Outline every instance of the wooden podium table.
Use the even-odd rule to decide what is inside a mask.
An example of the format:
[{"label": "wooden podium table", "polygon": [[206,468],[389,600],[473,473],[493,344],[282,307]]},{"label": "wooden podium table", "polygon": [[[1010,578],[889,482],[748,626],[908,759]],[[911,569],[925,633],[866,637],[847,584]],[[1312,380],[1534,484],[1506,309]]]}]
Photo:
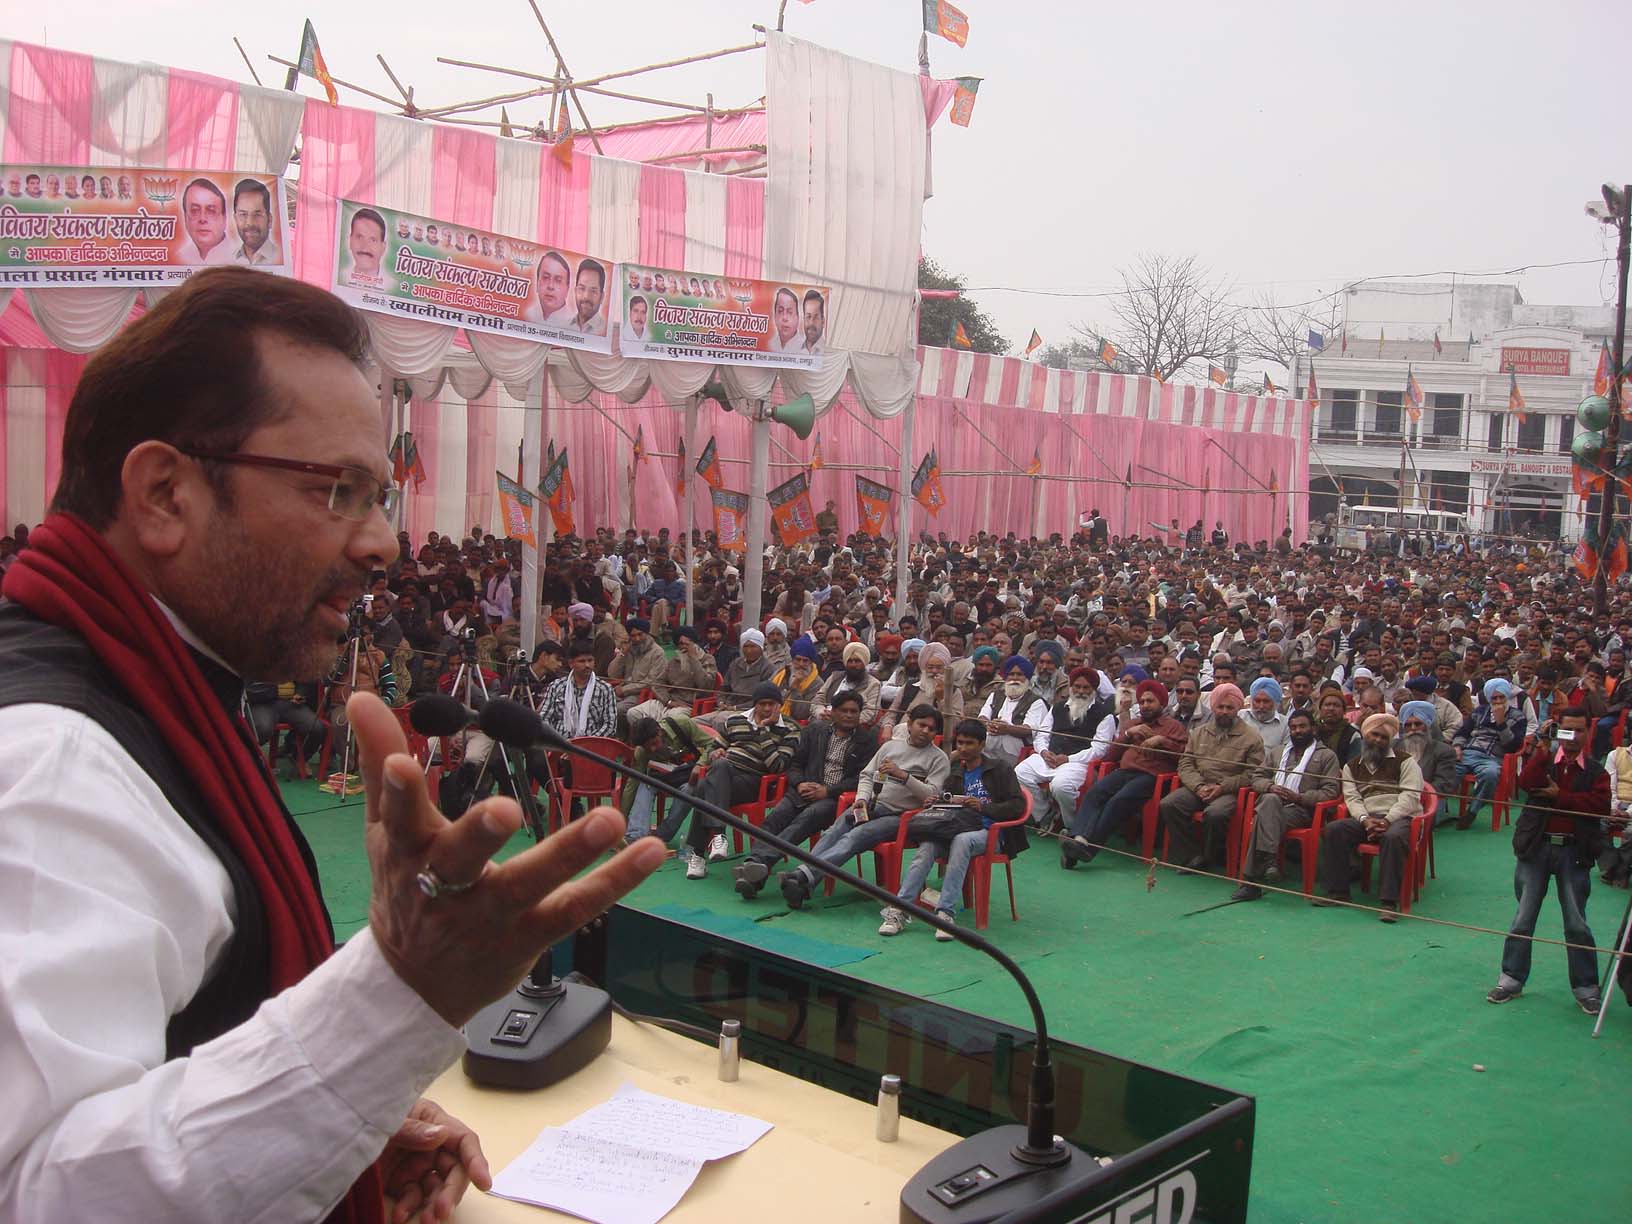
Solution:
[{"label": "wooden podium table", "polygon": [[[705,1165],[694,1184],[664,1221],[677,1223],[775,1218],[783,1224],[823,1224],[898,1221],[900,1188],[926,1161],[958,1140],[954,1135],[902,1117],[897,1142],[883,1143],[875,1138],[876,1107],[743,1059],[736,1083],[719,1081],[717,1049],[666,1030],[614,1016],[611,1045],[592,1065],[552,1087],[530,1092],[483,1088],[470,1082],[456,1063],[430,1086],[425,1095],[477,1130],[494,1174],[520,1154],[546,1126],[560,1125],[611,1097],[623,1083],[697,1105],[743,1113],[774,1124],[771,1130],[746,1152]],[[472,1188],[453,1217],[464,1224],[576,1219],[563,1213],[489,1196]]]}]

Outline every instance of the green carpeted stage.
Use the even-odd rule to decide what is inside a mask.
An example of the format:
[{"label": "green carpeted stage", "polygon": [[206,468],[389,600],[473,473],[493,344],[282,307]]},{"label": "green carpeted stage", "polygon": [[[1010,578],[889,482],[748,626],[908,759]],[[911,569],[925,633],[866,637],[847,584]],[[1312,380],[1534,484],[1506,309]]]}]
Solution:
[{"label": "green carpeted stage", "polygon": [[[1258,1106],[1251,1217],[1256,1222],[1606,1221],[1625,1219],[1623,1159],[1632,1094],[1632,1010],[1617,993],[1600,1040],[1569,994],[1563,948],[1540,944],[1526,995],[1500,1008],[1483,1001],[1500,963],[1501,936],[1404,919],[1392,927],[1353,909],[1316,909],[1290,896],[1193,913],[1228,899],[1229,884],[1160,870],[1150,891],[1143,863],[1110,856],[1066,874],[1049,842],[1036,840],[1015,865],[1020,922],[1010,921],[999,871],[990,933],[1032,976],[1061,1037],[1254,1095]],[[1027,1023],[1019,991],[995,964],[916,925],[894,940],[877,937],[878,907],[842,889],[798,912],[788,912],[773,885],[753,904],[733,893],[728,862],[689,882],[673,859],[629,900],[635,906],[808,961],[1013,1023]],[[1504,930],[1513,913],[1510,830],[1492,833],[1487,820],[1468,832],[1438,831],[1439,880],[1429,880],[1416,912],[1432,918]],[[341,939],[363,925],[369,895],[360,796],[342,804],[298,781],[284,789],[319,857],[326,896]],[[1587,913],[1600,947],[1611,940],[1628,895],[1596,881]],[[1537,935],[1562,937],[1556,902],[1548,899]]]}]

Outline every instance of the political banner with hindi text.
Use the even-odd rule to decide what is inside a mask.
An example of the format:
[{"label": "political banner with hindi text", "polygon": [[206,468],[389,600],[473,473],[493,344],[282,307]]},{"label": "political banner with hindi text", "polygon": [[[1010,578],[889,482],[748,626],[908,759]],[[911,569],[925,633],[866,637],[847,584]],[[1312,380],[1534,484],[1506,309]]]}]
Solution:
[{"label": "political banner with hindi text", "polygon": [[611,352],[609,291],[616,268],[611,262],[523,239],[355,201],[340,200],[332,288],[336,295],[359,309],[604,354]]},{"label": "political banner with hindi text", "polygon": [[293,274],[282,178],[272,174],[229,171],[0,164],[0,287],[40,289],[104,286],[175,286],[204,266],[237,264],[283,275]]},{"label": "political banner with hindi text", "polygon": [[716,537],[721,548],[733,550],[745,550],[747,538],[747,520],[749,500],[748,494],[714,487],[711,491],[711,497]]},{"label": "political banner with hindi text", "polygon": [[829,289],[825,287],[713,275],[624,263],[618,270],[622,304],[619,343],[623,356],[790,369],[818,369],[826,349]]},{"label": "political banner with hindi text", "polygon": [[800,472],[787,481],[768,492],[767,496],[773,519],[784,546],[793,546],[817,533],[814,510],[810,497],[808,475],[804,472]]}]

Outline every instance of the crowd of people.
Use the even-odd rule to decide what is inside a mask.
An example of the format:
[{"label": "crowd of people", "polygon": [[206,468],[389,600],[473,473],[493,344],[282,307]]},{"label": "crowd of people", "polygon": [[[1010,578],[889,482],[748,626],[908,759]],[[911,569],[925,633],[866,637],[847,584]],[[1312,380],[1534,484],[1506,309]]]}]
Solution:
[{"label": "crowd of people", "polygon": [[[741,558],[696,535],[695,627],[688,623],[684,549],[668,529],[555,540],[541,575],[542,629],[529,651],[520,640],[519,549],[475,527],[461,541],[433,533],[416,549],[402,532],[396,561],[378,574],[327,686],[252,685],[249,701],[263,743],[283,725],[296,753],[312,753],[353,690],[375,691],[395,705],[432,691],[523,697],[563,734],[624,739],[641,768],[660,770],[715,804],[749,803],[768,774],[787,778],[764,826],[838,863],[896,836],[901,812],[915,812],[901,894],[956,916],[964,873],[995,822],[1013,854],[1025,849],[1025,828],[1057,835],[1062,869],[1091,864],[1156,796],[1167,858],[1188,870],[1223,873],[1242,788],[1255,796],[1234,899],[1258,901],[1283,877],[1289,831],[1309,828],[1318,806],[1342,799],[1345,815],[1322,824],[1316,904],[1350,900],[1358,847],[1373,842],[1378,854],[1377,908],[1384,922],[1397,920],[1412,825],[1431,786],[1439,825],[1468,830],[1495,796],[1507,755],[1519,754],[1528,804],[1516,827],[1518,913],[1492,1003],[1520,993],[1540,900],[1556,888],[1570,943],[1592,944],[1583,911],[1592,873],[1624,886],[1632,856],[1622,836],[1632,801],[1632,753],[1617,746],[1631,695],[1632,593],[1615,587],[1607,616],[1591,613],[1591,593],[1556,550],[1507,539],[1336,556],[1320,537],[1299,548],[1233,545],[1218,531],[1203,543],[1111,538],[1096,514],[1090,531],[1041,541],[981,535],[967,542],[923,537],[912,546],[906,605],[894,606],[893,544],[827,530],[803,547],[768,549],[761,622],[744,626]],[[689,823],[680,851],[692,880],[731,855],[722,829],[704,815],[631,784],[620,796],[632,840],[651,831],[671,843]],[[735,890],[752,900],[770,883],[781,855],[758,843],[732,867]],[[491,745],[473,732],[442,801],[462,808]],[[1570,984],[1584,1009],[1598,1006],[1591,954],[1570,954]],[[804,867],[778,876],[781,897],[798,908],[816,881]],[[880,933],[897,934],[908,922],[905,909],[886,911]],[[939,892],[921,892],[936,859],[948,863]],[[541,752],[528,760],[535,781],[551,780]]]}]

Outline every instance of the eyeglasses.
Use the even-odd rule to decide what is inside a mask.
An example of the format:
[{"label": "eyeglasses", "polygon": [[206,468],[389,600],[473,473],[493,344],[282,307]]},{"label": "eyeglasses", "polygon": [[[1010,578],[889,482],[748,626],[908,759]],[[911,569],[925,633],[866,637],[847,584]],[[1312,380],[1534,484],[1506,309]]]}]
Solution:
[{"label": "eyeglasses", "polygon": [[353,521],[366,521],[373,510],[378,509],[388,518],[394,515],[401,496],[401,489],[383,484],[371,473],[355,468],[239,452],[214,452],[177,446],[180,452],[196,459],[230,464],[296,472],[332,479],[327,508],[341,517]]}]

